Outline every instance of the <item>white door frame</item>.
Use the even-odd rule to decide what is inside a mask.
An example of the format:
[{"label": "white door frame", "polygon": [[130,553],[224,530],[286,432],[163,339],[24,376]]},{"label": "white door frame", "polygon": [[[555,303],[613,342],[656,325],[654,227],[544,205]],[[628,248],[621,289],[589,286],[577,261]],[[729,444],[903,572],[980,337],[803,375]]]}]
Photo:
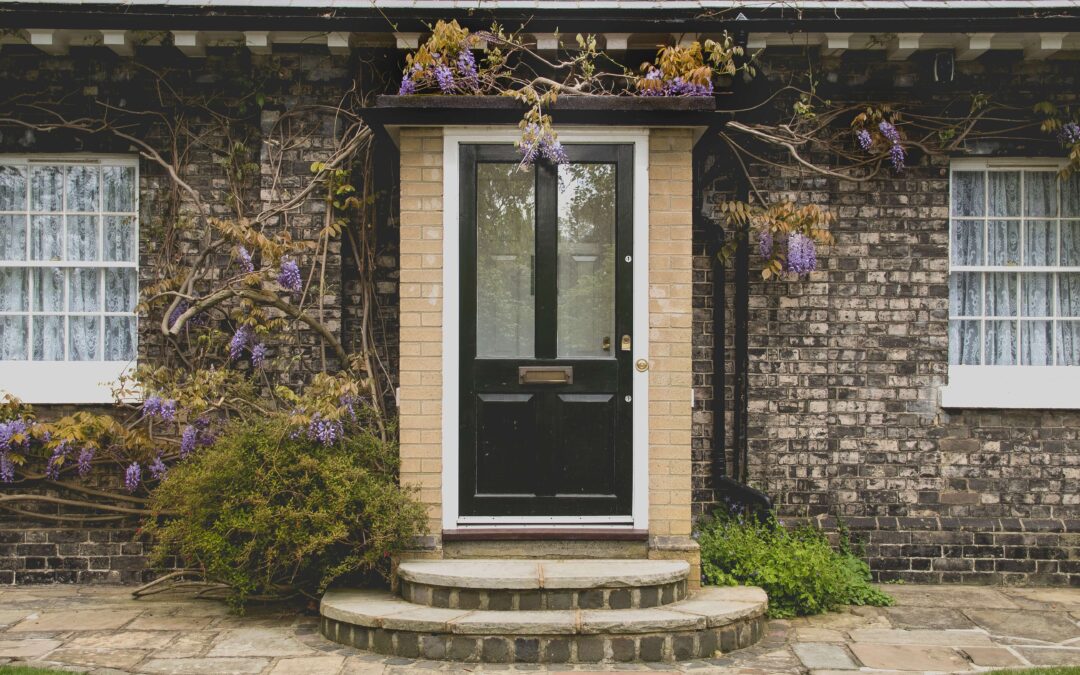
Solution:
[{"label": "white door frame", "polygon": [[[648,467],[649,411],[648,372],[633,371],[633,445],[632,516],[531,517],[511,516],[459,517],[459,316],[460,312],[459,195],[459,144],[512,143],[521,137],[517,127],[499,126],[494,127],[444,127],[443,170],[443,270],[442,489],[442,524],[444,531],[473,526],[493,527],[550,526],[577,527],[607,525],[644,530],[648,529]],[[566,143],[632,144],[634,148],[633,219],[634,244],[633,291],[633,360],[648,359],[649,350],[649,202],[649,130],[645,128],[560,128],[558,132],[560,141]]]}]

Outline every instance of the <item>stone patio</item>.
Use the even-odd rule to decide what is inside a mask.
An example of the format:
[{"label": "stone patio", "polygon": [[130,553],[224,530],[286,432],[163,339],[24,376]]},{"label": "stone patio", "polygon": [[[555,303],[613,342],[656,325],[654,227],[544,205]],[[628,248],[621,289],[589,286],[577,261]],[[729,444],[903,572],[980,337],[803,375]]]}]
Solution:
[{"label": "stone patio", "polygon": [[[352,675],[444,672],[537,671],[541,666],[501,666],[424,661],[374,655],[328,642],[317,633],[317,617],[263,610],[237,618],[221,603],[172,592],[134,601],[125,587],[38,586],[0,589],[0,663],[17,662],[105,675],[121,673],[187,674],[268,673],[275,675]],[[1080,589],[900,585],[886,587],[898,600],[892,608],[856,608],[823,616],[770,623],[767,636],[758,645],[720,658],[674,664],[636,664],[616,666],[559,666],[551,671],[604,672],[667,670],[707,673],[752,673],[935,672],[972,672],[994,668],[1042,665],[1080,665]]]}]

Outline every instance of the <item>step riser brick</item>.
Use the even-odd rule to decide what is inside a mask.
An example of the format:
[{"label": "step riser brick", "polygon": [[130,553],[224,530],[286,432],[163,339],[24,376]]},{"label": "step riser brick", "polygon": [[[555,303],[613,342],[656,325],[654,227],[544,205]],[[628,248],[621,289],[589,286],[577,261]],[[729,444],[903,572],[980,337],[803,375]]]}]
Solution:
[{"label": "step riser brick", "polygon": [[361,627],[323,617],[320,626],[322,634],[330,640],[364,650],[392,656],[477,663],[582,663],[671,662],[712,657],[751,646],[764,637],[766,620],[764,616],[754,616],[734,622],[719,628],[630,635],[460,635],[445,633],[425,633]]},{"label": "step riser brick", "polygon": [[414,583],[402,580],[400,584],[400,594],[403,599],[414,604],[448,609],[481,610],[510,610],[621,609],[653,608],[682,601],[688,597],[687,581],[635,588],[603,588],[574,590],[552,589],[521,590],[452,588]]}]

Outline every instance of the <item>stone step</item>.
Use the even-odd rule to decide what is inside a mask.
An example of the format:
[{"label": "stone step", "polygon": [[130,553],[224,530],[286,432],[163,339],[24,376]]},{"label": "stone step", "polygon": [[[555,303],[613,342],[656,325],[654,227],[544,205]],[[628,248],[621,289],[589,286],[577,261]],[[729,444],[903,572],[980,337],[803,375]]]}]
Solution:
[{"label": "stone step", "polygon": [[659,608],[530,611],[449,609],[414,604],[385,591],[345,589],[328,590],[321,602],[321,631],[330,640],[379,653],[414,658],[473,662],[592,663],[642,661],[671,661],[705,658],[751,645],[763,636],[767,598],[761,589],[750,587],[709,587],[694,594],[691,598]]},{"label": "stone step", "polygon": [[690,566],[683,560],[542,560],[472,559],[468,560],[419,560],[402,562],[397,568],[401,597],[412,603],[446,609],[518,611],[592,609],[631,609],[655,607],[686,599]]}]

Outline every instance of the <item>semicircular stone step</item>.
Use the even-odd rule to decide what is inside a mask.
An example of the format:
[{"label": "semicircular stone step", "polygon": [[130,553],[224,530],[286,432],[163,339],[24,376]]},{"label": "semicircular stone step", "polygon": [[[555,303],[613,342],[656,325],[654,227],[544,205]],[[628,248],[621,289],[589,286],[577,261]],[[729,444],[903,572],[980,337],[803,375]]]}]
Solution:
[{"label": "semicircular stone step", "polygon": [[687,597],[688,562],[680,560],[521,560],[454,559],[405,561],[398,566],[397,573],[402,597],[412,603],[447,609],[521,610],[626,609],[655,607],[683,600]]},{"label": "semicircular stone step", "polygon": [[767,599],[762,589],[751,587],[706,587],[686,600],[655,608],[576,610],[476,610],[441,608],[414,604],[383,590],[330,589],[323,597],[320,608],[322,633],[330,640],[383,654],[425,659],[504,663],[599,663],[641,661],[679,661],[713,656],[749,646],[763,637]]}]

